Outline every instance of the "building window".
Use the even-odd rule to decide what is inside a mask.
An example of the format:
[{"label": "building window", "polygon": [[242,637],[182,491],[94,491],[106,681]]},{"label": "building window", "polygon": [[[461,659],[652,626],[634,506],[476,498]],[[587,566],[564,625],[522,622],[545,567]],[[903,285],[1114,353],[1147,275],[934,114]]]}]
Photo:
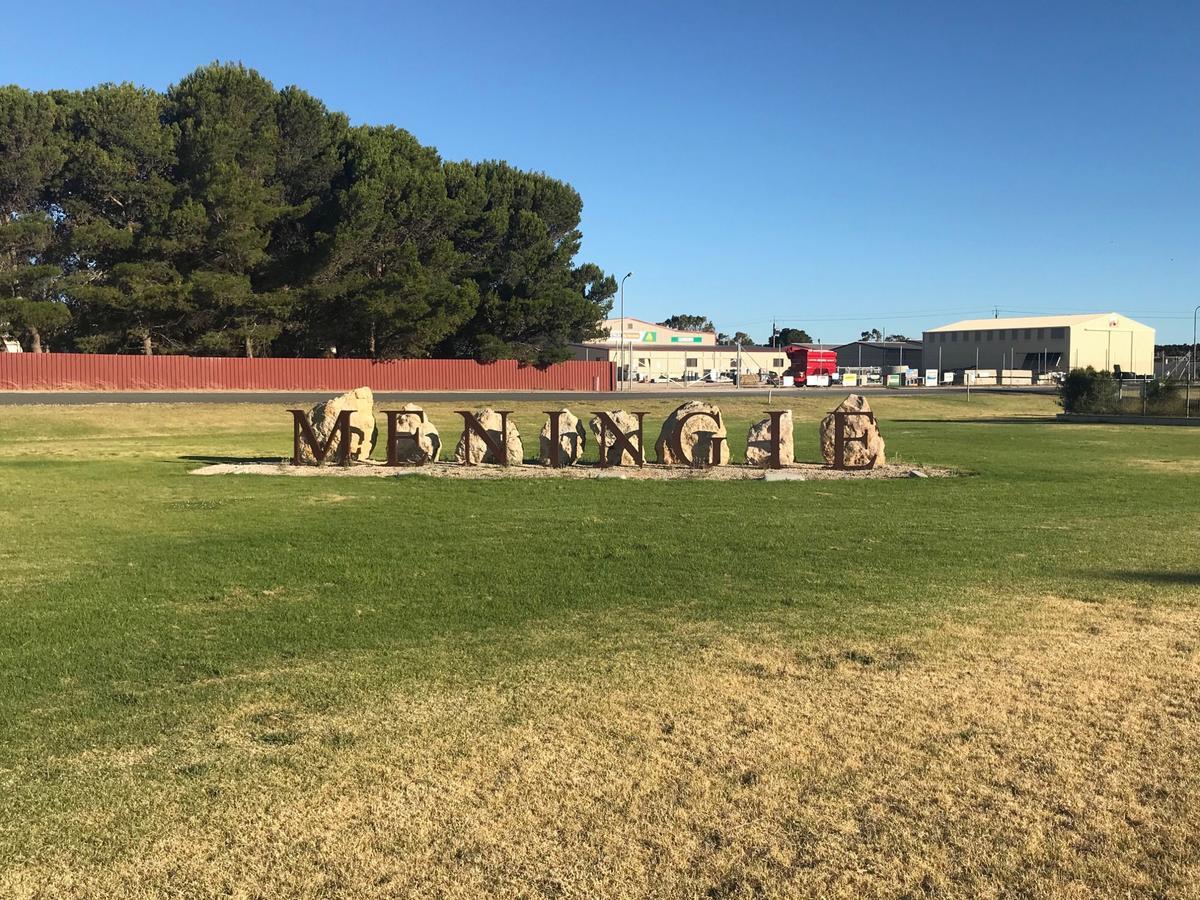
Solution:
[{"label": "building window", "polygon": [[698,358],[689,357],[685,359],[685,366],[688,368],[694,368],[698,367]]},{"label": "building window", "polygon": [[730,369],[736,369],[738,365],[737,357],[730,359],[729,364]]},{"label": "building window", "polygon": [[1046,336],[1044,327],[1037,329],[1037,340],[1044,340]]},{"label": "building window", "polygon": [[951,335],[951,342],[957,342],[958,340],[958,332],[952,332]]},{"label": "building window", "polygon": [[1050,328],[1051,334],[1051,339],[1055,339],[1059,340],[1065,338],[1065,329],[1061,327]]},{"label": "building window", "polygon": [[643,368],[650,368],[650,358],[638,358],[638,367]]},{"label": "building window", "polygon": [[785,359],[781,358],[774,358],[772,361],[772,368],[781,368],[785,367]]},{"label": "building window", "polygon": [[1033,336],[1032,329],[1024,329],[1024,340],[1030,340]]},{"label": "building window", "polygon": [[988,330],[985,334],[985,340],[990,342],[990,341],[994,340],[994,333],[992,330]]}]

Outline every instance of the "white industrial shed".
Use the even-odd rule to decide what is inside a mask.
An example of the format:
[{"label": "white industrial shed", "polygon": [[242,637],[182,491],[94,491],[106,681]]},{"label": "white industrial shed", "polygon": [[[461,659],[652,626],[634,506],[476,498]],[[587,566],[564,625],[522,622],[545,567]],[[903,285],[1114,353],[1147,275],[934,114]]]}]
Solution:
[{"label": "white industrial shed", "polygon": [[975,368],[1032,370],[1036,372],[1059,371],[1090,366],[1099,370],[1120,369],[1126,373],[1149,374],[1154,371],[1155,330],[1150,327],[1117,313],[964,320],[924,331],[924,365],[945,370],[958,370]]}]

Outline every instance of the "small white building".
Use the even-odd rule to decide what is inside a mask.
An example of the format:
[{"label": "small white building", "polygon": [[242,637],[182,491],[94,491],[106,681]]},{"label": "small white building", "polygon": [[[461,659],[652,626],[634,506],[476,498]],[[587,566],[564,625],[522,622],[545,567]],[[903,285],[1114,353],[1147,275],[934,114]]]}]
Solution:
[{"label": "small white building", "polygon": [[[616,364],[619,378],[644,381],[665,378],[691,380],[702,378],[710,372],[724,374],[739,370],[742,375],[782,374],[790,364],[783,349],[745,345],[740,349],[735,345],[719,345],[714,331],[683,331],[632,317],[606,319],[602,324],[606,336],[596,340],[573,345],[575,358],[585,360],[607,360]],[[627,360],[629,372],[623,371]]]},{"label": "small white building", "polygon": [[[703,378],[709,371],[724,375],[738,370],[743,375],[782,375],[790,365],[786,352],[780,348],[744,345],[739,349],[736,345],[700,344],[691,347],[654,344],[632,344],[623,349],[616,346],[587,343],[572,345],[575,359],[584,360],[607,360],[617,365],[618,378],[645,381],[666,378],[680,380],[692,380]],[[629,364],[629,373],[622,371],[622,351]]]}]

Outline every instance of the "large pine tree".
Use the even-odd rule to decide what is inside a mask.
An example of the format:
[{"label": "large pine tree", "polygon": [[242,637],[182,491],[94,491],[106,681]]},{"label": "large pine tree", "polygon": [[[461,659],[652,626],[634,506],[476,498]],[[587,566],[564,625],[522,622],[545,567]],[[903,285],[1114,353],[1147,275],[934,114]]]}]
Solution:
[{"label": "large pine tree", "polygon": [[28,337],[32,352],[44,351],[43,339],[65,329],[70,319],[68,309],[58,299],[56,288],[62,273],[50,186],[66,158],[63,146],[60,108],[52,97],[12,86],[0,87],[0,325]]},{"label": "large pine tree", "polygon": [[279,89],[243,65],[214,63],[196,70],[163,94],[126,84],[40,94],[14,87],[0,91],[0,316],[38,347],[47,333],[59,333],[77,349],[108,352],[245,354],[316,353],[335,345],[341,354],[377,357],[448,355],[545,363],[567,357],[569,343],[595,336],[615,291],[615,281],[592,263],[579,264],[581,198],[567,183],[499,163],[447,163],[408,133],[393,127],[355,127],[298,87]]}]

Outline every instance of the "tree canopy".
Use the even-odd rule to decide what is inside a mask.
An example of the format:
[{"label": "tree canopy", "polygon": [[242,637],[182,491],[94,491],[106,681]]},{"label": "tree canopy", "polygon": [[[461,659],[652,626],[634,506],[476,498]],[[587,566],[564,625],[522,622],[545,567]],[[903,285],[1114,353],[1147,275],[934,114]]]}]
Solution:
[{"label": "tree canopy", "polygon": [[861,340],[868,341],[876,341],[899,342],[907,341],[908,339],[904,334],[886,334],[877,328],[861,332]]},{"label": "tree canopy", "polygon": [[788,327],[784,327],[777,331],[775,337],[775,346],[783,347],[788,345],[795,344],[813,343],[813,339],[806,330]]},{"label": "tree canopy", "polygon": [[700,315],[682,314],[675,314],[657,324],[670,328],[683,331],[704,332],[716,332],[716,328],[708,317]]},{"label": "tree canopy", "polygon": [[724,333],[717,333],[717,344],[726,344],[755,345],[756,343],[750,335],[743,331],[738,331],[731,335]]},{"label": "tree canopy", "polygon": [[56,350],[237,355],[314,355],[335,347],[339,355],[377,357],[467,356],[548,363],[569,357],[568,343],[598,337],[617,282],[593,263],[578,262],[582,200],[567,183],[500,162],[449,162],[396,126],[356,126],[296,86],[278,90],[257,72],[236,63],[201,66],[163,93],[127,84],[104,84],[81,91],[36,92],[0,86],[0,317],[36,351],[52,340]]}]

